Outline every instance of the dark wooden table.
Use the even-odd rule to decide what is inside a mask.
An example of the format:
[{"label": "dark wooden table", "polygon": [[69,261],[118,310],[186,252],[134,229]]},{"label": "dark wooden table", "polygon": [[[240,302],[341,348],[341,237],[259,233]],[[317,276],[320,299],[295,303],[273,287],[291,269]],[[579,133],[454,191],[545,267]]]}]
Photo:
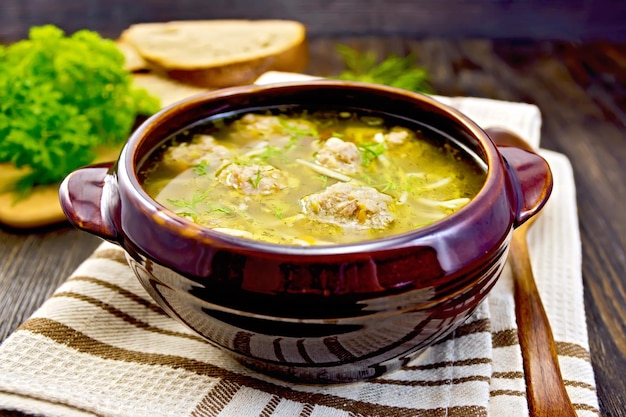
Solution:
[{"label": "dark wooden table", "polygon": [[[626,196],[626,46],[599,42],[577,44],[561,42],[517,42],[474,40],[459,41],[361,37],[357,38],[320,38],[311,40],[311,58],[309,73],[320,75],[336,75],[343,67],[334,45],[341,43],[365,50],[375,50],[383,56],[389,53],[404,54],[410,51],[417,53],[419,63],[429,70],[434,93],[442,95],[487,97],[495,99],[533,103],[541,109],[543,118],[542,146],[566,154],[572,162],[575,174],[583,251],[583,271],[586,310],[592,357],[601,409],[603,416],[626,416],[626,217],[623,203]],[[0,341],[4,339],[44,301],[100,242],[97,238],[62,224],[43,230],[21,231],[0,229]]]}]

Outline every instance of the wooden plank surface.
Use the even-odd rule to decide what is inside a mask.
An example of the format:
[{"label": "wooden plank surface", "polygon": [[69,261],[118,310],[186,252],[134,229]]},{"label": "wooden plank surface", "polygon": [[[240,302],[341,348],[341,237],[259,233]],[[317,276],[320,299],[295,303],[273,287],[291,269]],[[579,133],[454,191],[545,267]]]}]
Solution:
[{"label": "wooden plank surface", "polygon": [[278,18],[299,20],[306,24],[312,36],[367,35],[384,35],[401,34],[417,38],[431,38],[550,39],[573,40],[605,39],[615,41],[626,41],[626,2],[611,0],[511,0],[507,1],[487,0],[300,0],[183,0],[175,1],[153,0],[84,0],[80,1],[52,0],[1,0],[0,5],[0,40],[15,40],[25,37],[30,26],[53,23],[71,32],[83,28],[90,28],[110,37],[115,37],[130,24],[140,22],[191,19],[223,19],[227,18],[262,19]]},{"label": "wooden plank surface", "polygon": [[[430,72],[433,89],[438,94],[472,96],[533,103],[539,106],[543,115],[542,146],[566,154],[572,162],[575,175],[583,252],[583,275],[592,360],[595,371],[602,414],[606,416],[626,416],[626,335],[626,217],[621,203],[626,193],[626,44],[613,44],[601,41],[582,43],[554,42],[514,42],[483,40],[419,40],[395,37],[319,37],[312,40],[309,72],[316,75],[336,75],[344,66],[335,51],[335,45],[341,43],[365,50],[375,50],[381,54],[415,52],[421,64]],[[29,316],[99,243],[98,239],[63,225],[51,229],[28,232],[0,230],[0,341]]]}]

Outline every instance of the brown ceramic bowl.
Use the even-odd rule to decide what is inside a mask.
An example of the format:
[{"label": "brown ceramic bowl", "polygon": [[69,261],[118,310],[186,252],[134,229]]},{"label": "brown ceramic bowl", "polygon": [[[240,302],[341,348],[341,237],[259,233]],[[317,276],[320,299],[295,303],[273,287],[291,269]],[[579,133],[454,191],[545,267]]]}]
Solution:
[{"label": "brown ceramic bowl", "polygon": [[[375,377],[403,365],[464,322],[493,287],[505,262],[513,229],[538,212],[550,195],[552,179],[548,165],[540,156],[520,148],[496,146],[487,133],[462,114],[426,96],[377,85],[334,81],[312,81],[277,85],[236,87],[199,95],[165,108],[140,126],[126,144],[116,164],[87,167],[70,174],[61,185],[60,198],[65,214],[74,225],[124,247],[129,264],[147,291],[165,311],[251,368],[283,378],[304,382],[346,382]],[[197,121],[220,114],[288,104],[321,105],[328,103],[343,108],[362,108],[389,113],[432,126],[476,153],[488,167],[487,177],[479,194],[460,211],[431,225],[390,238],[335,246],[303,247],[268,244],[225,235],[191,223],[158,204],[141,187],[137,175],[141,162],[165,139]]]}]

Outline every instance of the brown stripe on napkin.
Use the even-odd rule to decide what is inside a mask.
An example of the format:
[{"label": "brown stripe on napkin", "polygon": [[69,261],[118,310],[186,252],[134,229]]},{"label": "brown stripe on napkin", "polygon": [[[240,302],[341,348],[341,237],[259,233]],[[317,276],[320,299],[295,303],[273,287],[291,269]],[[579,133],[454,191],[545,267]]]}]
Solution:
[{"label": "brown stripe on napkin", "polygon": [[587,404],[581,403],[573,403],[573,407],[578,411],[587,411],[591,412],[595,414],[599,414],[601,412],[600,411],[597,407],[591,406]]},{"label": "brown stripe on napkin", "polygon": [[[159,365],[185,369],[190,372],[229,380],[228,384],[220,385],[230,387],[231,391],[220,391],[221,396],[233,395],[232,388],[240,389],[245,386],[301,403],[307,403],[329,407],[350,412],[358,409],[360,414],[368,416],[392,416],[396,417],[409,416],[456,416],[461,417],[469,415],[486,416],[487,412],[484,407],[470,406],[465,407],[461,406],[437,409],[424,409],[393,406],[388,406],[355,400],[330,394],[303,392],[246,375],[235,373],[211,364],[188,358],[168,355],[132,351],[103,343],[87,336],[58,322],[43,318],[33,318],[28,320],[20,327],[20,331],[28,331],[42,335],[80,352],[94,355],[107,359],[139,363],[149,365]],[[213,396],[209,393],[201,403],[212,400]]]},{"label": "brown stripe on napkin", "polygon": [[[559,356],[565,356],[578,358],[591,363],[590,353],[587,349],[579,345],[573,343],[556,341],[557,349]],[[518,345],[519,341],[517,333],[517,329],[509,329],[492,333],[492,342],[494,348],[504,347]]]},{"label": "brown stripe on napkin", "polygon": [[157,304],[139,296],[138,295],[119,286],[104,280],[95,277],[81,276],[73,276],[65,282],[80,281],[96,284],[115,292],[127,298],[132,301],[141,305],[155,313],[165,316],[167,315]]},{"label": "brown stripe on napkin", "polygon": [[557,351],[560,356],[565,356],[578,358],[586,361],[591,363],[591,359],[589,350],[579,345],[572,343],[562,342],[556,341]]},{"label": "brown stripe on napkin", "polygon": [[406,370],[429,370],[448,367],[468,366],[475,365],[484,364],[488,364],[492,362],[491,358],[472,358],[470,359],[461,360],[453,361],[447,361],[430,364],[422,365],[407,365],[403,368]]},{"label": "brown stripe on napkin", "polygon": [[450,341],[451,340],[456,338],[474,334],[476,333],[489,332],[490,330],[490,321],[487,319],[481,319],[477,320],[471,320],[459,326],[458,328],[435,343],[433,345],[440,345]]},{"label": "brown stripe on napkin", "polygon": [[191,339],[193,340],[204,341],[201,337],[182,332],[165,330],[149,324],[130,315],[119,309],[96,298],[77,293],[67,292],[59,292],[54,294],[51,298],[59,298],[63,297],[72,298],[91,304],[128,323],[136,327],[149,331],[165,335]]},{"label": "brown stripe on napkin", "polygon": [[306,403],[302,409],[302,410],[298,416],[299,417],[310,417],[312,414],[314,410],[314,406],[310,404]]},{"label": "brown stripe on napkin", "polygon": [[517,372],[493,372],[492,375],[493,378],[512,379],[520,378],[524,378],[524,376],[523,372],[519,372],[515,371]]},{"label": "brown stripe on napkin", "polygon": [[171,356],[129,350],[103,343],[69,327],[62,323],[46,318],[31,318],[20,326],[18,330],[24,330],[44,336],[59,344],[69,347],[79,352],[97,356],[106,359],[150,365],[176,366],[192,372],[217,377],[223,376],[221,370],[215,366],[195,360],[182,357],[178,359]]},{"label": "brown stripe on napkin", "polygon": [[201,417],[218,415],[221,410],[228,404],[239,389],[239,385],[226,379],[221,379],[198,404],[191,414],[192,417]]},{"label": "brown stripe on napkin", "polygon": [[[351,416],[402,417],[441,417],[445,416],[454,417],[462,417],[473,416],[482,417],[488,414],[486,408],[477,406],[459,406],[444,408],[429,409],[394,407],[336,397],[327,394],[303,392],[298,394],[295,398],[291,395],[286,397],[277,393],[272,394],[268,402],[274,410],[284,401],[288,401],[301,403],[301,410],[298,416],[310,416],[314,410],[316,405],[349,412]],[[213,417],[223,412],[225,407],[232,403],[235,397],[245,385],[235,384],[231,381],[217,384],[207,394],[194,410],[191,415],[195,417]],[[270,415],[267,404],[264,409],[266,415]]]},{"label": "brown stripe on napkin", "polygon": [[260,414],[260,417],[271,417],[274,412],[281,401],[281,398],[275,395],[273,395],[270,400]]},{"label": "brown stripe on napkin", "polygon": [[525,397],[526,395],[527,394],[523,391],[507,390],[494,390],[490,392],[490,396],[492,397],[503,396],[512,396]]},{"label": "brown stripe on napkin", "polygon": [[585,389],[592,391],[596,391],[596,387],[590,384],[584,382],[572,380],[565,380],[564,383],[567,386],[575,387]]},{"label": "brown stripe on napkin", "polygon": [[478,375],[474,375],[469,377],[463,377],[451,379],[425,380],[418,380],[414,379],[410,380],[405,380],[387,379],[383,377],[375,379],[368,383],[381,384],[398,385],[419,387],[417,386],[426,387],[436,387],[441,386],[461,384],[474,381],[489,382],[491,377]]},{"label": "brown stripe on napkin", "polygon": [[492,333],[492,344],[494,348],[504,347],[518,345],[519,341],[517,331],[517,329],[508,329]]},{"label": "brown stripe on napkin", "polygon": [[126,257],[124,252],[119,248],[109,248],[105,249],[97,249],[89,258],[96,259],[107,259],[115,261],[126,265],[127,263]]}]

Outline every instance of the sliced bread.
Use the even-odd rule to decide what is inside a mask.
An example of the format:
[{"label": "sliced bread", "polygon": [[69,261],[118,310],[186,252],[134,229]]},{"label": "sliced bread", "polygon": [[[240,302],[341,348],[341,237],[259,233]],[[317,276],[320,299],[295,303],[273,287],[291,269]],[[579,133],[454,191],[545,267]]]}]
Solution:
[{"label": "sliced bread", "polygon": [[117,47],[124,56],[125,61],[124,66],[125,69],[131,72],[143,71],[148,69],[148,65],[145,60],[132,45],[118,39],[116,42]]},{"label": "sliced bread", "polygon": [[120,40],[134,47],[141,57],[146,60],[153,70],[174,79],[201,87],[212,88],[252,83],[260,74],[271,70],[299,72],[307,66],[308,52],[305,26],[298,22],[285,20],[200,20],[198,21],[175,21],[163,23],[142,23],[132,25],[121,34]]},{"label": "sliced bread", "polygon": [[162,107],[166,107],[178,101],[209,90],[205,88],[198,87],[178,82],[178,81],[162,77],[155,74],[147,73],[137,73],[133,75],[133,85],[137,88],[143,88],[148,91],[151,95],[157,97],[160,101]]}]

